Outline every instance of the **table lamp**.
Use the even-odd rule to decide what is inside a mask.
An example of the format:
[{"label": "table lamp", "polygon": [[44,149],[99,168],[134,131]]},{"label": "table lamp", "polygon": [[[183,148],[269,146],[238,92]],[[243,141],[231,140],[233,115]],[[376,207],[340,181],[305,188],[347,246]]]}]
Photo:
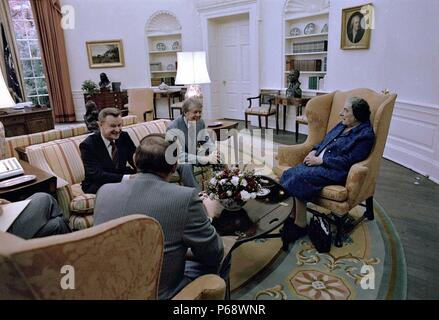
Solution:
[{"label": "table lamp", "polygon": [[2,73],[0,71],[0,108],[7,108],[14,107],[15,105],[15,103],[11,96],[7,86],[4,80]]},{"label": "table lamp", "polygon": [[185,95],[185,99],[192,97],[195,97],[201,99],[203,97],[200,85],[201,84],[211,83],[207,69],[206,60],[206,52],[177,52],[177,73],[175,82],[176,84],[189,85],[187,91]]}]

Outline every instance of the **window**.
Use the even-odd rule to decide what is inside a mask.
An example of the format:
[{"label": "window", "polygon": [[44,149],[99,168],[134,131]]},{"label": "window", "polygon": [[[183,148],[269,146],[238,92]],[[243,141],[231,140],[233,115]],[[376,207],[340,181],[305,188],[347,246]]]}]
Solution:
[{"label": "window", "polygon": [[26,100],[31,101],[35,104],[49,104],[48,91],[43,68],[38,37],[35,24],[33,17],[31,5],[29,0],[9,0],[9,4],[12,23],[16,41],[19,59],[21,63],[23,80],[24,80]]}]

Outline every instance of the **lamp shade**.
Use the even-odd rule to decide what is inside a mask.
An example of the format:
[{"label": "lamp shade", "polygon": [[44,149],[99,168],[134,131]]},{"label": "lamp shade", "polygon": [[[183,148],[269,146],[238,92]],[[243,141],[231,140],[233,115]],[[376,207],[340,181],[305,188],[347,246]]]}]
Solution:
[{"label": "lamp shade", "polygon": [[0,108],[9,108],[15,106],[15,103],[11,96],[7,86],[4,80],[2,73],[0,71]]},{"label": "lamp shade", "polygon": [[206,60],[206,52],[177,52],[177,73],[175,83],[184,85],[193,84],[203,84],[211,82],[209,76],[207,69]]}]

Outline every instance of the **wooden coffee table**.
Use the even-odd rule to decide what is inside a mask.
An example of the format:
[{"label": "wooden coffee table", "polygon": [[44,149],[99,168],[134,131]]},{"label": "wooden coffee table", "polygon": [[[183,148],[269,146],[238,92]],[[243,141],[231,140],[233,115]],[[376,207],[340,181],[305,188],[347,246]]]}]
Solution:
[{"label": "wooden coffee table", "polygon": [[[217,119],[209,120],[205,121],[206,128],[215,131],[217,141],[222,141],[227,140],[231,137],[233,137],[234,150],[235,158],[235,163],[238,164],[239,162],[238,134],[238,131],[237,131],[239,123],[235,121],[229,120]],[[208,125],[214,123],[221,123],[221,125],[213,126]]]}]

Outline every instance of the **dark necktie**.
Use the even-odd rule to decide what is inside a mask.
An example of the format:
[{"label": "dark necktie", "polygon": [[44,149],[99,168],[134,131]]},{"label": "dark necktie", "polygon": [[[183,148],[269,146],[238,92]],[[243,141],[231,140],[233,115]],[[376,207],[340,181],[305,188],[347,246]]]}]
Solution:
[{"label": "dark necktie", "polygon": [[116,145],[113,139],[110,143],[111,147],[112,147],[112,151],[111,152],[113,165],[114,165],[116,169],[118,168],[118,164],[119,160],[118,150]]}]

